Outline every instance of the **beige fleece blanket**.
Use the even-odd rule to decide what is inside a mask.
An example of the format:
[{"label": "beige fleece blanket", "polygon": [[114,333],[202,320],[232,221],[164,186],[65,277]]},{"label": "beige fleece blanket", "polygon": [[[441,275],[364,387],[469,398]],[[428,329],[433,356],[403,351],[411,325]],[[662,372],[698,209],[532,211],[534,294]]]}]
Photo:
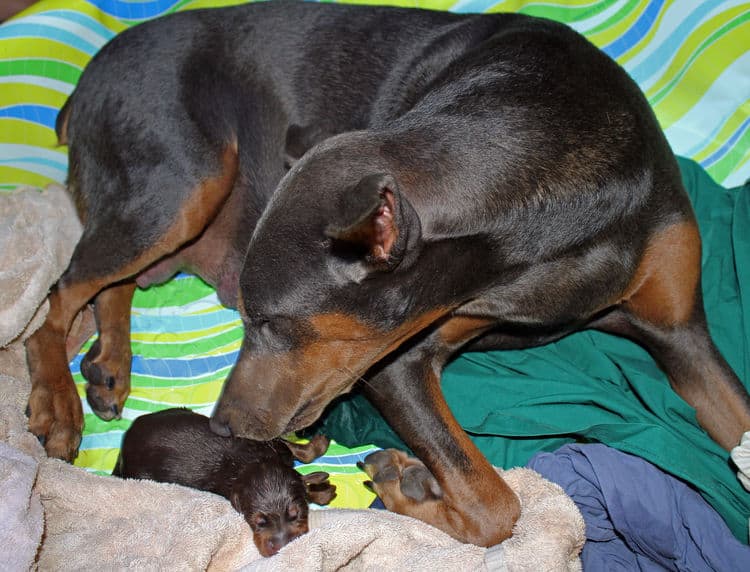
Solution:
[{"label": "beige fleece blanket", "polygon": [[9,570],[242,570],[447,570],[580,570],[579,553],[585,539],[583,519],[571,499],[558,487],[528,469],[513,469],[503,474],[522,502],[522,514],[511,539],[491,549],[462,544],[424,523],[385,511],[332,509],[311,512],[311,532],[288,545],[272,558],[260,558],[245,521],[224,498],[174,485],[97,476],[57,460],[47,458],[41,445],[28,431],[24,412],[30,389],[22,341],[37,326],[44,312],[43,302],[49,288],[64,269],[81,229],[65,191],[57,186],[42,193],[31,190],[0,196],[0,409],[0,563]]}]

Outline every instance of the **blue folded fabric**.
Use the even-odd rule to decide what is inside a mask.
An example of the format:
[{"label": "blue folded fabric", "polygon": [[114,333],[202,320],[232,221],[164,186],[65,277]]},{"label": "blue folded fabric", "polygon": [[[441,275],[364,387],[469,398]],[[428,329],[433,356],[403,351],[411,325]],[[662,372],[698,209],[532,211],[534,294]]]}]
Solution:
[{"label": "blue folded fabric", "polygon": [[567,444],[553,453],[543,452],[532,457],[527,466],[562,487],[578,506],[585,520],[587,541],[581,554],[584,571],[642,570],[647,571],[734,571],[750,570],[750,548],[737,540],[722,519],[702,497],[683,482],[663,472],[647,461],[601,444]]}]

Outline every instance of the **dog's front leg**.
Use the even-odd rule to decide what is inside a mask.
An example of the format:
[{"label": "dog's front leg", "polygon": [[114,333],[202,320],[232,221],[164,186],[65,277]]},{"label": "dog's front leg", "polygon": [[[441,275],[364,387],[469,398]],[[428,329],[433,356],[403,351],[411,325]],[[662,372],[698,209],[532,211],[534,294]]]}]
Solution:
[{"label": "dog's front leg", "polygon": [[425,342],[423,348],[413,348],[374,374],[365,390],[368,398],[429,470],[431,474],[402,455],[393,454],[373,481],[373,488],[389,510],[417,518],[446,532],[458,540],[482,546],[492,546],[509,537],[520,512],[520,501],[467,436],[450,411],[441,391],[440,378],[443,363]]}]

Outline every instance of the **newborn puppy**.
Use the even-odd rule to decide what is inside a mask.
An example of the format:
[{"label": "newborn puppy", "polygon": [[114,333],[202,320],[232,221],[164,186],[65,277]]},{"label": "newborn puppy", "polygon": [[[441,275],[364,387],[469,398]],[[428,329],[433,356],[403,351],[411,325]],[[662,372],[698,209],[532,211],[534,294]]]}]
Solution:
[{"label": "newborn puppy", "polygon": [[135,420],[124,436],[120,453],[113,475],[125,478],[138,478],[179,484],[214,493],[229,499],[235,509],[242,513],[253,531],[254,541],[262,556],[271,556],[292,540],[308,531],[308,501],[327,505],[335,496],[335,486],[329,483],[327,472],[316,472],[303,476],[293,469],[294,457],[303,462],[310,462],[325,452],[330,441],[319,434],[305,445],[291,443],[278,439],[266,442],[217,435],[210,430],[208,418],[186,409],[169,409],[142,416]]}]

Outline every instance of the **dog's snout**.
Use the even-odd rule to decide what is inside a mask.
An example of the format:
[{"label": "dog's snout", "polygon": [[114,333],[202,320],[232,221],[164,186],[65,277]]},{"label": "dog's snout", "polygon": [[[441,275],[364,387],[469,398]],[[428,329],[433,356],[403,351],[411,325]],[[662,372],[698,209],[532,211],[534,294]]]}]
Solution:
[{"label": "dog's snout", "polygon": [[210,429],[215,433],[223,437],[232,437],[232,431],[229,425],[226,421],[220,419],[215,416],[210,418],[209,425]]}]

